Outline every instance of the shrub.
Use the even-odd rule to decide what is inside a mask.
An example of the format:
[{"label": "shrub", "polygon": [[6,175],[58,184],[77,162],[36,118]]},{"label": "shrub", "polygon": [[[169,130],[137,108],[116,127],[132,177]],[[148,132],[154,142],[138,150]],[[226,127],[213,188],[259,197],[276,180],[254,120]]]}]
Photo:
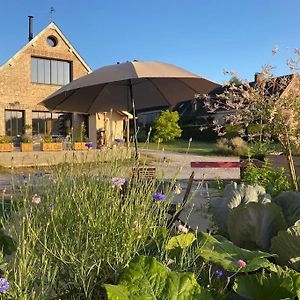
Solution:
[{"label": "shrub", "polygon": [[239,137],[240,135],[240,131],[242,130],[242,126],[238,125],[232,125],[229,124],[225,125],[225,133],[226,131],[225,137],[229,139],[236,137]]},{"label": "shrub", "polygon": [[275,171],[270,165],[267,161],[261,168],[258,168],[253,165],[248,166],[245,170],[242,177],[242,181],[249,184],[258,184],[264,187],[269,195],[275,196],[282,191],[286,191],[290,189],[291,185],[288,179],[288,177],[283,167]]},{"label": "shrub", "polygon": [[33,141],[32,136],[31,136],[24,134],[23,136],[22,134],[21,141],[23,143],[32,143]]},{"label": "shrub", "polygon": [[190,139],[191,138],[196,141],[215,142],[217,142],[216,141],[218,137],[217,133],[210,127],[206,128],[202,128],[204,127],[200,125],[186,125],[181,127],[182,129],[182,137],[186,139]]},{"label": "shrub", "polygon": [[9,143],[13,142],[12,141],[10,137],[4,135],[0,135],[0,144]]},{"label": "shrub", "polygon": [[48,134],[46,134],[42,136],[42,139],[44,143],[52,143],[52,136]]},{"label": "shrub", "polygon": [[178,126],[179,115],[177,111],[172,112],[168,110],[164,111],[162,111],[161,114],[156,120],[154,124],[154,131],[155,129],[154,140],[156,141],[160,139],[162,141],[170,141],[181,136],[182,131],[179,125]]},{"label": "shrub", "polygon": [[247,144],[243,139],[239,137],[236,137],[232,139],[223,138],[219,139],[216,144],[216,150],[221,153],[224,154],[229,155],[227,154],[240,155],[244,155],[248,153],[248,148]]}]

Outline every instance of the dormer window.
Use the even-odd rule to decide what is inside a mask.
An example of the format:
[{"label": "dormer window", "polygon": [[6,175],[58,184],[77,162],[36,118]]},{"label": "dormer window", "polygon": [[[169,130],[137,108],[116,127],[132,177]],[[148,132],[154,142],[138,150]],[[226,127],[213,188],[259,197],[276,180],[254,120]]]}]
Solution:
[{"label": "dormer window", "polygon": [[65,85],[71,81],[71,62],[67,61],[40,58],[32,57],[31,60],[31,78],[33,83],[37,83],[55,85]]},{"label": "dormer window", "polygon": [[48,36],[50,37],[47,37],[47,44],[51,47],[56,47],[58,43],[58,39],[57,41],[56,37],[52,36]]}]

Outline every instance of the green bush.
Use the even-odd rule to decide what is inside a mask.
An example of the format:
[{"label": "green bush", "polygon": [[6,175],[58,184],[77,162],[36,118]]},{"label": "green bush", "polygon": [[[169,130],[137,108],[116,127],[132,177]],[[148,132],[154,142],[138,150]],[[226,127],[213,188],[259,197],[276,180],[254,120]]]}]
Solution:
[{"label": "green bush", "polygon": [[9,143],[13,142],[12,141],[12,140],[9,136],[1,135],[0,136],[0,144]]},{"label": "green bush", "polygon": [[276,196],[278,194],[282,191],[286,191],[292,188],[291,186],[284,168],[281,168],[275,171],[267,162],[260,168],[258,168],[251,164],[251,165],[246,168],[242,176],[242,181],[246,183],[254,185],[257,184],[263,186],[266,190],[266,192],[272,196]]},{"label": "green bush", "polygon": [[225,135],[226,138],[230,139],[235,137],[239,137],[240,135],[240,131],[242,130],[242,126],[240,125],[233,125],[227,124],[226,126],[225,124],[224,130],[226,134]]},{"label": "green bush", "polygon": [[182,138],[186,139],[190,139],[191,138],[196,141],[214,142],[217,140],[218,136],[216,132],[211,127],[203,129],[203,126],[199,125],[186,125],[181,127],[182,129]]},{"label": "green bush", "polygon": [[159,117],[155,120],[154,127],[155,132],[154,135],[154,141],[158,141],[159,140],[163,142],[164,141],[170,141],[175,139],[181,137],[181,133],[182,131],[179,125],[178,124],[179,119],[179,115],[177,111],[172,112],[168,110],[164,111],[162,111]]}]

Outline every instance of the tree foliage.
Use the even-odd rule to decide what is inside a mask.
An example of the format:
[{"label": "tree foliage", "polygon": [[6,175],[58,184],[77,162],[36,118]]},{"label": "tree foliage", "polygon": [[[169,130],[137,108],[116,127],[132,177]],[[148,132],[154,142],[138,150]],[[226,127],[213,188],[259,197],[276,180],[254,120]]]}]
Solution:
[{"label": "tree foliage", "polygon": [[178,111],[172,112],[170,110],[166,110],[161,112],[160,116],[155,120],[154,127],[155,131],[154,138],[155,141],[161,140],[159,141],[170,141],[181,136],[182,131],[179,125],[178,126],[179,116]]}]

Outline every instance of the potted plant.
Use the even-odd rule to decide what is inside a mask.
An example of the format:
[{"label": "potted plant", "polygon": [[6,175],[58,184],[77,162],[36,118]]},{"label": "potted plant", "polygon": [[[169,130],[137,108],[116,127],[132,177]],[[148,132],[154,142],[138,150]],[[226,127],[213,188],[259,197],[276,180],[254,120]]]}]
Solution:
[{"label": "potted plant", "polygon": [[93,145],[90,141],[86,135],[85,137],[85,128],[84,123],[82,123],[79,128],[77,135],[73,143],[73,150],[80,151],[84,150],[88,150],[92,148],[93,146]]},{"label": "potted plant", "polygon": [[41,150],[44,151],[62,151],[63,148],[62,143],[63,142],[60,142],[55,139],[53,139],[51,135],[50,135],[47,134],[42,137]]},{"label": "potted plant", "polygon": [[12,152],[14,147],[13,148],[13,144],[12,141],[10,137],[4,135],[0,135],[0,152]]},{"label": "potted plant", "polygon": [[26,134],[24,134],[24,136],[23,134],[21,138],[20,151],[23,152],[32,152],[33,150],[33,140],[31,136]]}]

